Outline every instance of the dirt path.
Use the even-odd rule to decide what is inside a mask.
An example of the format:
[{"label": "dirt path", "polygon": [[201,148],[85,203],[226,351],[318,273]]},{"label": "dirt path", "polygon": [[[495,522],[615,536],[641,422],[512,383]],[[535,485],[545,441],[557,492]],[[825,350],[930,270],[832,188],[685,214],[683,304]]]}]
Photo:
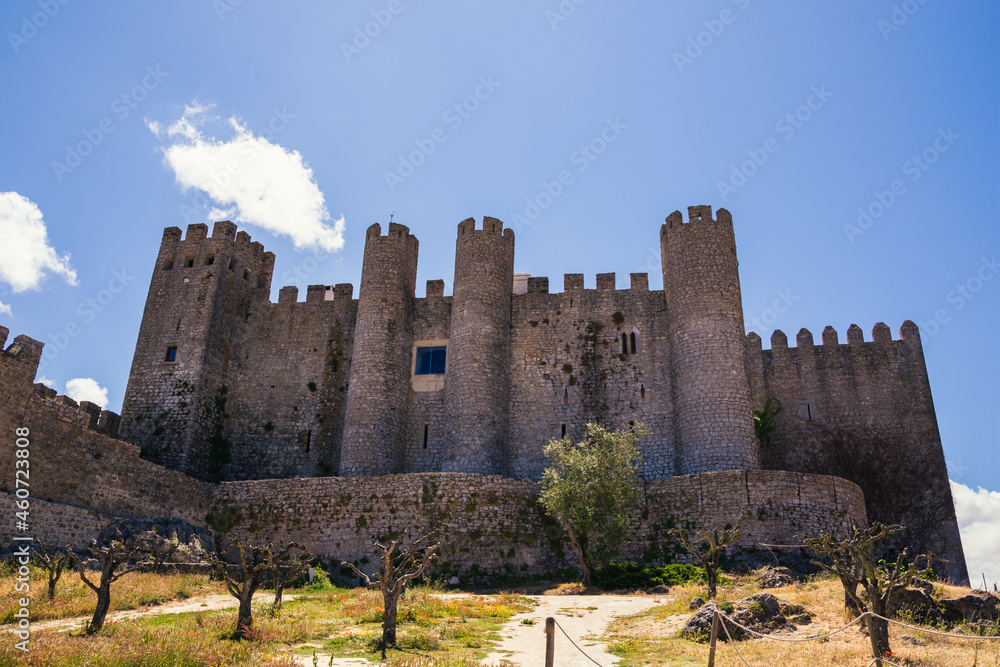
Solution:
[{"label": "dirt path", "polygon": [[[619,658],[606,652],[604,644],[596,641],[603,633],[610,621],[617,616],[635,614],[655,606],[654,598],[641,596],[585,595],[565,595],[561,596],[528,596],[539,603],[531,612],[514,616],[501,631],[502,641],[485,660],[483,664],[495,664],[505,660],[527,667],[540,667],[544,665],[545,636],[544,630],[546,617],[552,616],[578,646],[600,665],[614,665]],[[555,665],[562,667],[593,667],[594,663],[578,651],[557,626],[555,648]],[[530,620],[533,624],[524,624],[522,620]]]},{"label": "dirt path", "polygon": [[[107,621],[112,621],[168,614],[175,614],[236,608],[239,602],[231,595],[217,594],[193,598],[185,600],[176,600],[152,607],[108,613]],[[41,629],[61,631],[78,629],[91,619],[90,615],[77,617],[36,622],[32,624],[32,629]],[[254,596],[254,602],[269,601],[273,599],[273,593],[265,592]],[[297,596],[285,594],[284,600],[292,600]]]}]

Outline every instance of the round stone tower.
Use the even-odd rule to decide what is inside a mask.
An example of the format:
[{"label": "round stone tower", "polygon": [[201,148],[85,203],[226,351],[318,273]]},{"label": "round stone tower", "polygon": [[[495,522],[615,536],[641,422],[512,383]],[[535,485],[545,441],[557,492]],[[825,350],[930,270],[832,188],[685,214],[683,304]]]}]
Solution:
[{"label": "round stone tower", "polygon": [[689,221],[684,223],[680,212],[676,211],[666,218],[660,236],[664,291],[668,310],[678,474],[760,468],[759,455],[753,424],[751,400],[745,366],[745,337],[741,295],[732,216],[726,209],[720,209],[713,220],[711,206],[688,207]]},{"label": "round stone tower", "polygon": [[376,222],[367,229],[346,406],[340,472],[341,476],[372,476],[396,473],[402,471],[410,381],[410,366],[413,331],[412,327],[418,250],[418,241],[404,225],[389,223],[387,236],[381,236],[381,227]]},{"label": "round stone tower", "polygon": [[445,396],[448,433],[442,471],[488,474],[505,474],[507,470],[507,442],[509,435],[508,405],[510,382],[510,323],[513,282],[514,232],[504,228],[500,220],[484,216],[482,230],[475,230],[475,219],[469,218],[458,225],[451,324],[446,363]]}]

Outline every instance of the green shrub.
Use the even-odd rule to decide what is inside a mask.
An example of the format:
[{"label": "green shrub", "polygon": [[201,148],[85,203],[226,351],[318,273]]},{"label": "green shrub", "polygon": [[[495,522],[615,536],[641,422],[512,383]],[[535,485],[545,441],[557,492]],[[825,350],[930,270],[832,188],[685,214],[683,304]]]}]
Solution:
[{"label": "green shrub", "polygon": [[663,567],[647,566],[631,563],[612,563],[596,569],[594,573],[595,583],[599,586],[606,589],[634,589],[649,588],[661,585],[669,586],[684,584],[690,582],[705,583],[707,578],[703,568],[688,564],[671,564]]}]

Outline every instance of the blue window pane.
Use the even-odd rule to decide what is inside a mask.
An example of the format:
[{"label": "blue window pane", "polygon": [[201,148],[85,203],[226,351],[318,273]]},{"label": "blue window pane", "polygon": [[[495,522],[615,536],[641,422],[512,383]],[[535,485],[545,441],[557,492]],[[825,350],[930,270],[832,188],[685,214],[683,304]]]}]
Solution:
[{"label": "blue window pane", "polygon": [[418,347],[416,351],[415,375],[445,374],[446,358],[446,346],[436,346],[434,347]]}]

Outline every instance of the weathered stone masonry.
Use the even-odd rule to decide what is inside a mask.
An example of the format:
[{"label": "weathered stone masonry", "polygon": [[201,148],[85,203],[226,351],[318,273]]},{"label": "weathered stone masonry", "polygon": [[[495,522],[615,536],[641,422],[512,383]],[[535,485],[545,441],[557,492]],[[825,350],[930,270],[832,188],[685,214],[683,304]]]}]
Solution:
[{"label": "weathered stone masonry", "polygon": [[[455,563],[493,563],[464,533],[481,534],[492,549],[510,537],[546,463],[541,449],[551,437],[579,438],[591,420],[613,427],[642,420],[652,432],[639,443],[647,504],[637,555],[649,556],[667,515],[705,525],[733,520],[742,508],[758,515],[754,539],[777,541],[798,526],[842,527],[865,520],[856,482],[870,518],[906,524],[909,531],[899,544],[949,557],[946,574],[960,581],[967,578],[919,335],[908,321],[897,342],[879,323],[869,343],[853,325],[843,345],[828,327],[820,347],[804,329],[792,349],[779,331],[765,351],[755,333],[745,337],[733,222],[728,210],[696,205],[670,215],[660,229],[664,290],[649,290],[647,274],[631,274],[631,289],[616,290],[615,273],[597,274],[597,289],[584,289],[583,274],[566,274],[561,293],[550,293],[548,277],[514,276],[514,234],[497,219],[465,220],[457,228],[454,294],[445,297],[443,280],[429,280],[424,298],[415,297],[418,240],[401,224],[369,227],[358,299],[350,284],[310,285],[302,303],[294,286],[280,289],[278,303],[268,301],[274,256],[229,222],[203,225],[165,229],[151,281],[121,418],[33,386],[34,370],[26,360],[40,352],[40,343],[20,335],[28,357],[0,356],[1,424],[13,429],[10,413],[32,421],[45,439],[40,458],[57,471],[43,498],[107,515],[178,515],[200,523],[208,508],[244,493],[264,511],[294,497],[277,515],[297,516],[301,525],[332,520],[323,549],[363,544],[393,517],[352,505],[364,496],[387,513],[433,524],[377,494],[392,481],[396,501],[433,473],[453,504],[472,503],[447,480],[502,490],[489,509],[448,518],[448,532],[464,542]],[[754,432],[752,412],[770,398],[784,405],[769,447],[761,449]],[[309,499],[349,487],[352,501],[332,514]],[[445,350],[444,373],[417,370],[418,354]],[[553,568],[558,558],[539,547],[531,562]],[[771,487],[774,512],[761,508]]]}]

